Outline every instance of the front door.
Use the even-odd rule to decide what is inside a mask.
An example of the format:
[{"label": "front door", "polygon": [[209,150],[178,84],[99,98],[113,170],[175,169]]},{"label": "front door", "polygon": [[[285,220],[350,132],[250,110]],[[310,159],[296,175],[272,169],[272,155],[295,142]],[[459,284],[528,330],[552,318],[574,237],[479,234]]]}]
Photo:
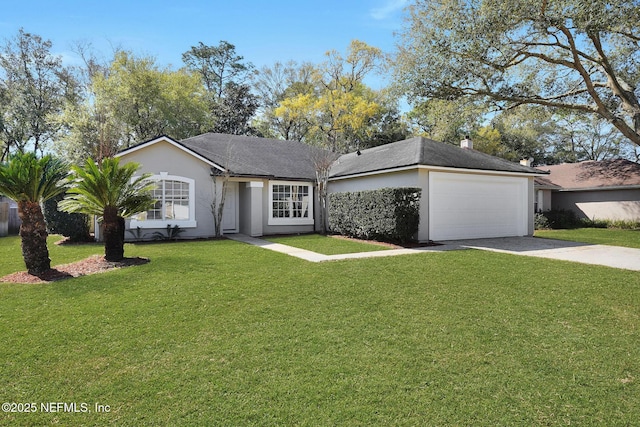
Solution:
[{"label": "front door", "polygon": [[223,234],[234,233],[238,232],[238,182],[227,182],[226,189],[225,204],[224,202],[222,224]]}]

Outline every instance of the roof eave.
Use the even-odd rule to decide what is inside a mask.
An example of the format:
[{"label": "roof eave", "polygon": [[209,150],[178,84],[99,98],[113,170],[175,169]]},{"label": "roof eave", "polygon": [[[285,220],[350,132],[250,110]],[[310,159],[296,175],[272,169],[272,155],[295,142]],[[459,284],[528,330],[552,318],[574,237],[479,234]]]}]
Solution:
[{"label": "roof eave", "polygon": [[474,169],[455,167],[436,166],[420,164],[411,164],[409,165],[401,166],[390,168],[377,169],[372,171],[360,172],[349,174],[333,175],[329,177],[329,181],[334,180],[347,179],[365,176],[394,172],[399,172],[414,169],[425,169],[437,171],[460,172],[479,174],[485,174],[490,173],[496,175],[525,176],[529,177],[544,176],[549,173],[540,171],[530,172],[506,171],[487,169]]},{"label": "roof eave", "polygon": [[628,185],[606,186],[580,187],[566,188],[561,187],[556,191],[563,192],[568,192],[591,191],[604,191],[627,190],[640,190],[640,184],[636,184],[632,185]]}]

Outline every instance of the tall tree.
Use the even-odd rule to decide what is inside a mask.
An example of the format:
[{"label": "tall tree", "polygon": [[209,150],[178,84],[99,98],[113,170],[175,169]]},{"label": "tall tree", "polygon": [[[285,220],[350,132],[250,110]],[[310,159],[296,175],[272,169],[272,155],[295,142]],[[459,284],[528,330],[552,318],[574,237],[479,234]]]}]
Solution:
[{"label": "tall tree", "polygon": [[253,64],[244,61],[244,57],[237,54],[234,45],[226,41],[220,41],[219,46],[208,46],[201,42],[196,46],[192,46],[190,50],[182,54],[183,61],[189,69],[197,72],[201,77],[205,87],[209,93],[213,94],[216,99],[222,97],[225,87],[228,83],[243,84],[254,68]]},{"label": "tall tree", "polygon": [[606,160],[624,156],[625,144],[624,137],[605,121],[598,117],[585,116],[578,114],[564,113],[555,116],[558,127],[558,143],[555,147],[556,162],[575,162],[589,160]]},{"label": "tall tree", "polygon": [[418,0],[409,10],[409,24],[402,34],[401,45],[395,61],[395,76],[401,88],[414,100],[428,98],[451,99],[466,97],[489,99],[500,107],[533,104],[598,115],[606,120],[630,140],[640,146],[640,104],[638,100],[638,85],[640,78],[640,6],[637,0],[560,0],[554,1],[504,0]]},{"label": "tall tree", "polygon": [[272,123],[278,123],[277,130],[285,139],[293,135],[306,142],[324,147],[335,152],[343,152],[381,143],[403,131],[393,120],[400,117],[396,106],[384,92],[371,90],[364,82],[365,77],[377,70],[383,59],[381,50],[354,39],[348,48],[345,56],[335,51],[326,52],[327,60],[310,73],[310,81],[300,81],[292,83],[283,93],[277,107],[272,110],[273,118]]},{"label": "tall tree", "polygon": [[112,156],[117,152],[126,132],[124,123],[116,119],[115,111],[110,111],[106,103],[100,102],[96,91],[98,87],[93,83],[100,79],[106,79],[109,73],[110,63],[97,58],[90,44],[78,42],[75,47],[75,52],[83,59],[83,66],[76,66],[76,74],[80,83],[80,100],[76,102],[68,102],[65,107],[60,119],[63,131],[60,136],[55,142],[53,148],[59,155],[63,155],[74,164],[81,164],[88,158],[94,158],[100,162],[102,158]]},{"label": "tall tree", "polygon": [[50,41],[44,40],[39,36],[20,29],[17,36],[6,43],[0,55],[0,149],[0,160],[5,159],[11,150],[23,152],[30,150],[35,153],[43,151],[45,145],[54,138],[60,127],[59,123],[55,118],[61,111],[67,98],[75,98],[76,82],[69,70],[63,67],[61,58],[50,53],[52,45]]},{"label": "tall tree", "polygon": [[106,76],[98,74],[93,83],[96,96],[94,102],[103,108],[120,125],[124,128],[125,133],[119,142],[120,148],[127,147],[133,142],[138,142],[164,134],[169,134],[176,138],[181,139],[199,133],[206,109],[198,77],[183,71],[172,71],[168,68],[162,69],[155,64],[155,59],[150,57],[136,57],[131,52],[119,51],[115,56]]},{"label": "tall tree", "polygon": [[554,158],[554,149],[558,142],[557,136],[562,130],[556,118],[549,109],[533,106],[524,105],[517,108],[508,110],[495,115],[490,125],[500,133],[500,146],[496,155],[512,161],[533,158],[536,165],[557,163],[558,159]]},{"label": "tall tree", "polygon": [[235,46],[227,41],[221,41],[218,46],[209,46],[199,42],[198,46],[192,46],[190,50],[182,54],[182,58],[188,69],[199,75],[207,92],[210,118],[210,124],[207,130],[223,133],[238,134],[253,134],[257,132],[251,127],[250,122],[258,107],[258,97],[251,92],[251,88],[246,82],[254,70],[254,66],[248,62],[244,62],[244,58],[236,53]]},{"label": "tall tree", "polygon": [[82,102],[67,104],[62,119],[66,132],[56,143],[56,150],[68,156],[78,164],[89,158],[101,159],[112,156],[120,149],[164,134],[180,139],[200,134],[206,121],[207,107],[199,77],[185,70],[175,71],[157,66],[154,58],[136,56],[128,51],[117,51],[111,63],[103,66],[90,57],[85,59],[85,77],[84,98]]},{"label": "tall tree", "polygon": [[480,128],[487,110],[480,104],[461,99],[448,100],[430,99],[418,103],[407,113],[407,117],[413,129],[414,134],[423,135],[434,140],[451,144],[458,145],[460,141]]},{"label": "tall tree", "polygon": [[98,216],[103,226],[103,231],[105,246],[105,260],[110,261],[121,261],[124,257],[125,217],[129,217],[149,209],[154,205],[155,201],[150,193],[155,187],[155,183],[148,180],[149,175],[143,175],[133,178],[139,166],[136,162],[119,165],[119,158],[106,158],[98,165],[91,159],[87,159],[83,167],[77,166],[72,166],[72,184],[65,199],[58,204],[61,210],[71,213],[81,213]]},{"label": "tall tree", "polygon": [[16,153],[7,161],[0,164],[0,194],[4,194],[18,203],[18,211],[21,222],[20,230],[22,253],[29,274],[37,275],[50,269],[50,260],[47,245],[47,228],[41,207],[42,203],[64,192],[66,188],[66,177],[68,173],[68,167],[65,162],[47,155],[39,159],[32,153]]},{"label": "tall tree", "polygon": [[307,99],[316,92],[317,68],[311,63],[298,64],[294,60],[284,64],[278,62],[271,66],[265,66],[257,74],[253,86],[258,95],[260,106],[260,116],[256,122],[256,126],[260,134],[270,137],[301,141],[309,134],[312,124],[304,117],[298,115],[299,109],[287,109],[280,115],[275,115],[275,111],[286,98],[294,98],[299,95],[307,95]]}]

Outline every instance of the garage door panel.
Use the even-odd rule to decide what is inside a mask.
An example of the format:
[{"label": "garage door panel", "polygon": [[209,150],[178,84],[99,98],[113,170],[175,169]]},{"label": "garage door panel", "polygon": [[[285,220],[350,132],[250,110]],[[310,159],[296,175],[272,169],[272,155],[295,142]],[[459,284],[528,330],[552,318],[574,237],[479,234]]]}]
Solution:
[{"label": "garage door panel", "polygon": [[527,191],[527,178],[431,172],[429,180],[429,219],[430,239],[435,240],[444,240],[525,235],[527,230],[526,223],[527,219],[526,210],[528,205],[526,197]]}]

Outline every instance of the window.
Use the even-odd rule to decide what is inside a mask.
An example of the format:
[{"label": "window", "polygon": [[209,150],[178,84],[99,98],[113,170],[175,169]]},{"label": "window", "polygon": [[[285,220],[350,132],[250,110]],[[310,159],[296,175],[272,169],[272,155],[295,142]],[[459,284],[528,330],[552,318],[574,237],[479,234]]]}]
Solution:
[{"label": "window", "polygon": [[269,225],[280,225],[313,224],[313,193],[312,186],[306,183],[280,182],[275,181],[269,183]]},{"label": "window", "polygon": [[132,217],[131,222],[131,227],[152,228],[163,228],[169,225],[177,225],[181,227],[196,227],[195,214],[195,181],[191,179],[160,173],[162,174],[149,178],[157,183],[157,185],[152,194],[157,203],[149,210]]}]

